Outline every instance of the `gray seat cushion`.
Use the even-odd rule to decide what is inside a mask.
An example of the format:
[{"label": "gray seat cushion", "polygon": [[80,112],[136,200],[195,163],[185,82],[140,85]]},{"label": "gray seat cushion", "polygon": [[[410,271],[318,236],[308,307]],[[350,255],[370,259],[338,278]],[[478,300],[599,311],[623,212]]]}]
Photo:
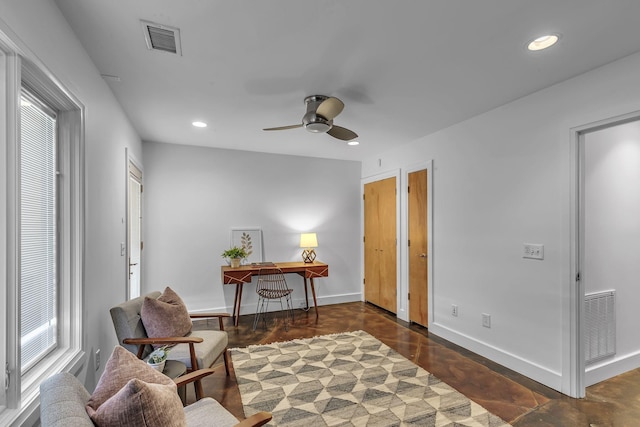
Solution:
[{"label": "gray seat cushion", "polygon": [[[226,332],[215,330],[197,330],[188,335],[190,336],[203,338],[204,342],[195,344],[194,347],[198,364],[198,368],[208,368],[222,355],[228,344],[228,337]],[[167,358],[171,360],[176,360],[185,364],[191,370],[191,362],[188,344],[178,344],[170,349]]]},{"label": "gray seat cushion", "polygon": [[193,427],[202,427],[215,425],[217,427],[231,427],[237,424],[238,420],[219,403],[215,400],[211,398],[204,398],[184,408],[188,426]]}]

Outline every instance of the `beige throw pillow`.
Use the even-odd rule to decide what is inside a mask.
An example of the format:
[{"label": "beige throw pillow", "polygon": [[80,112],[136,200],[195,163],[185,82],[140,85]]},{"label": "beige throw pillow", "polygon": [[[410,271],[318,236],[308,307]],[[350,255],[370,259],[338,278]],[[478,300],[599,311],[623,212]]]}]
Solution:
[{"label": "beige throw pillow", "polygon": [[124,387],[100,406],[90,419],[99,427],[112,427],[129,426],[152,427],[187,427],[186,418],[181,401],[177,394],[175,385],[172,387],[168,385],[147,383],[138,379],[131,379]]},{"label": "beige throw pillow", "polygon": [[167,385],[176,388],[175,383],[168,377],[152,368],[133,354],[121,346],[116,346],[105,365],[105,369],[94,391],[86,405],[87,412],[91,417],[99,407],[110,398],[121,390],[131,379],[136,378],[149,383],[154,383]]},{"label": "beige throw pillow", "polygon": [[[190,333],[192,328],[192,322],[185,304],[179,296],[168,286],[163,293],[157,299],[146,297],[141,308],[141,319],[149,337],[153,338],[170,337],[183,337]],[[162,344],[156,345],[161,346]]]}]

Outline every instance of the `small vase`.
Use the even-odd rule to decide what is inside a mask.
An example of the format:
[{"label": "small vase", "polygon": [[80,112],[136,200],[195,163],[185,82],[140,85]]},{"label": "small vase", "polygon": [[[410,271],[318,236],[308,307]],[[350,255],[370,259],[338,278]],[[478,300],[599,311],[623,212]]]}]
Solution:
[{"label": "small vase", "polygon": [[166,360],[162,360],[164,361],[157,363],[147,362],[149,366],[150,366],[154,369],[160,372],[163,372],[165,366]]},{"label": "small vase", "polygon": [[242,258],[234,258],[230,259],[230,265],[232,268],[236,268],[240,267],[241,259]]}]

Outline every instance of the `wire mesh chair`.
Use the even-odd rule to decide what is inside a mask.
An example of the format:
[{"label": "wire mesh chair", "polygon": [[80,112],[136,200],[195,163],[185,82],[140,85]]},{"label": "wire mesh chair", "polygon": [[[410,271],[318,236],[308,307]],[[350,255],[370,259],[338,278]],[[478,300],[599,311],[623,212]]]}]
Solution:
[{"label": "wire mesh chair", "polygon": [[[281,311],[285,311],[284,318],[284,322],[285,330],[288,331],[288,322],[290,316],[293,323],[293,306],[291,296],[293,289],[289,289],[281,269],[277,268],[264,268],[259,270],[256,291],[259,296],[257,308],[253,328],[255,332],[261,314],[266,328],[266,319],[270,300],[278,299],[281,306]],[[282,301],[284,297],[286,304],[286,311],[284,308]]]}]

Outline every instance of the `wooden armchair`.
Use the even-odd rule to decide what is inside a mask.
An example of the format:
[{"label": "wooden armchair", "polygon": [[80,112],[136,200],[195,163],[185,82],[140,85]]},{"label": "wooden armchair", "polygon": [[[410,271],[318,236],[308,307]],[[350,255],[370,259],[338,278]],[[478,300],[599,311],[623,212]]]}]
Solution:
[{"label": "wooden armchair", "polygon": [[[145,297],[157,298],[162,294],[157,291],[122,303],[110,309],[111,316],[119,343],[142,359],[148,356],[152,349],[152,344],[173,345],[168,355],[168,360],[176,360],[185,364],[188,372],[211,367],[219,357],[223,356],[226,372],[229,376],[230,360],[227,350],[228,342],[227,334],[224,330],[223,319],[231,315],[227,313],[189,313],[192,319],[218,318],[219,322],[219,330],[195,330],[185,336],[175,337],[149,337],[142,321],[141,314],[142,307]],[[203,398],[203,388],[199,379],[194,382],[197,399]]]},{"label": "wooden armchair", "polygon": [[[90,398],[90,394],[76,377],[69,373],[58,373],[44,381],[40,388],[40,422],[42,427],[65,427],[70,426],[83,427],[95,427],[85,408]],[[214,399],[207,397],[183,408],[188,427],[202,427],[206,426],[223,427],[256,427],[264,425],[271,420],[272,416],[267,412],[260,412],[240,422],[236,418]],[[213,373],[213,369],[201,369],[187,374],[174,380],[178,386],[197,381]]]}]

